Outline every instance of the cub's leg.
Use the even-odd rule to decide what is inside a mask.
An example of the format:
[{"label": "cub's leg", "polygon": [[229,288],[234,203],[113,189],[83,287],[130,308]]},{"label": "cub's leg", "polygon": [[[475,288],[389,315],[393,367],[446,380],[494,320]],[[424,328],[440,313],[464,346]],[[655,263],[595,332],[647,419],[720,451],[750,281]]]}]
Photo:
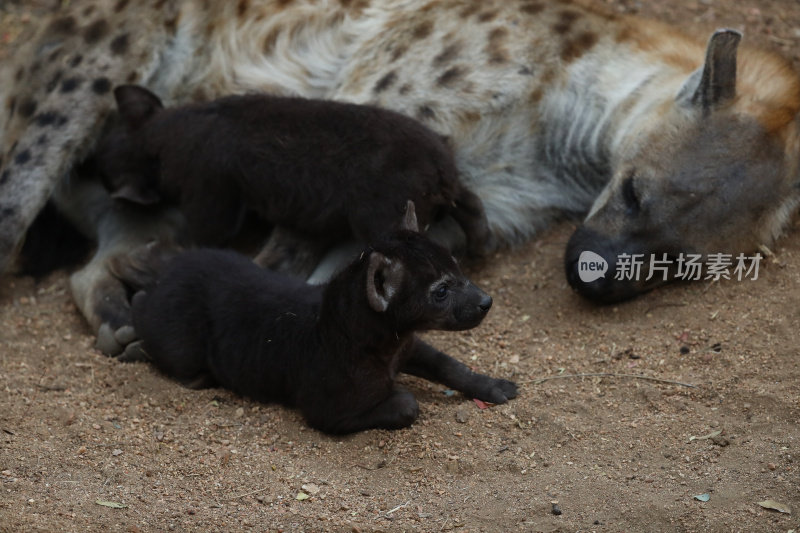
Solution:
[{"label": "cub's leg", "polygon": [[309,419],[311,425],[323,431],[331,433],[351,433],[374,428],[388,429],[392,430],[408,427],[416,420],[419,410],[418,403],[411,393],[396,386],[389,397],[372,408],[364,412],[351,414],[332,422],[327,416],[315,422]]},{"label": "cub's leg", "polygon": [[467,241],[467,253],[472,256],[481,257],[493,252],[497,247],[497,242],[489,228],[482,201],[471,191],[462,186],[461,194],[455,201],[455,206],[450,215],[456,220],[463,230]]},{"label": "cub's leg", "polygon": [[497,404],[502,404],[517,396],[517,385],[509,380],[494,378],[471,371],[467,366],[448,355],[421,341],[416,339],[411,356],[400,370],[406,373],[420,377],[430,381],[442,383],[452,389],[460,391],[469,397]]}]

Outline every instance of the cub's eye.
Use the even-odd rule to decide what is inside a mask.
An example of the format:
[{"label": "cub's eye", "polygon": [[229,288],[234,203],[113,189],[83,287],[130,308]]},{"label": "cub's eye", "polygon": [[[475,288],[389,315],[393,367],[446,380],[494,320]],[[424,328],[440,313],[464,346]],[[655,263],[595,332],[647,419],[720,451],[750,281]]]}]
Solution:
[{"label": "cub's eye", "polygon": [[438,301],[442,301],[448,297],[449,293],[449,289],[446,284],[442,284],[435,288],[432,294],[433,294],[434,299]]}]

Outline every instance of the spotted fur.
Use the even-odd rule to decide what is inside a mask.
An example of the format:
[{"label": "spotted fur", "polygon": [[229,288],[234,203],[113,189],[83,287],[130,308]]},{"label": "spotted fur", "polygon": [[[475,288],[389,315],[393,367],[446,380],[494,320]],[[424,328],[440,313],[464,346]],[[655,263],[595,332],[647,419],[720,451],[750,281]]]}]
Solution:
[{"label": "spotted fur", "polygon": [[[749,133],[743,138],[730,137],[723,152],[734,153],[757,137],[768,145],[769,173],[748,178],[736,186],[778,191],[773,199],[758,200],[761,216],[747,216],[738,224],[733,214],[748,205],[717,205],[712,193],[697,191],[705,205],[690,224],[677,225],[667,217],[654,222],[680,231],[693,248],[721,248],[748,251],[780,234],[797,203],[800,92],[797,74],[778,56],[744,47],[739,54],[736,96],[719,116],[686,112],[677,99],[703,65],[707,37],[690,38],[663,24],[601,12],[594,2],[525,0],[247,0],[224,2],[194,0],[100,1],[70,3],[65,11],[57,12],[7,70],[3,93],[0,186],[0,265],[7,265],[27,228],[56,185],[91,150],[112,106],[110,87],[124,82],[146,85],[169,105],[253,90],[381,105],[417,118],[451,140],[463,181],[483,200],[491,230],[498,240],[512,245],[530,238],[556,217],[593,213],[586,224],[597,234],[611,236],[642,228],[642,222],[624,215],[622,190],[628,167],[647,151],[660,153],[660,160],[644,162],[655,171],[639,180],[658,201],[675,194],[669,172],[663,169],[685,144],[684,130],[741,121]],[[720,215],[732,227],[723,243],[712,230],[696,231],[705,224],[704,211]],[[723,155],[707,164],[724,164]]]}]

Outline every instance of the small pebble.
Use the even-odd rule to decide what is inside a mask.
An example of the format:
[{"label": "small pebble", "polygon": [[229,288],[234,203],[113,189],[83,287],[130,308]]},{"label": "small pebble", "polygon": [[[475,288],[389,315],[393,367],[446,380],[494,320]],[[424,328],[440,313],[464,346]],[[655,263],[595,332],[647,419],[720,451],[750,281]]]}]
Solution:
[{"label": "small pebble", "polygon": [[722,436],[718,435],[719,436],[712,437],[711,440],[715,445],[722,447],[728,446],[730,443],[728,439]]},{"label": "small pebble", "polygon": [[305,491],[312,495],[315,495],[320,492],[320,490],[319,486],[313,483],[309,483],[307,484],[303,484],[301,488]]},{"label": "small pebble", "polygon": [[553,515],[557,515],[557,516],[562,514],[562,511],[558,503],[553,503],[552,506],[552,511],[551,511]]},{"label": "small pebble", "polygon": [[72,425],[76,419],[76,412],[73,410],[63,410],[60,415],[60,419],[63,425],[66,426]]}]

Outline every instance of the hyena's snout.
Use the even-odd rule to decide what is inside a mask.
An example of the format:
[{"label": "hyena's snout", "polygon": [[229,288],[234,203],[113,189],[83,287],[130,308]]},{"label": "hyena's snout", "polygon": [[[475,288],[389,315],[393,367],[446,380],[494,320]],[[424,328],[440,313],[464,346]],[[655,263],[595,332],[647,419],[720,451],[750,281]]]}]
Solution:
[{"label": "hyena's snout", "polygon": [[596,302],[609,304],[631,299],[671,279],[673,275],[669,262],[660,263],[666,265],[664,272],[655,268],[651,269],[651,257],[658,257],[641,240],[624,237],[609,237],[582,226],[577,229],[568,242],[565,257],[566,276],[570,286],[583,296]]}]

